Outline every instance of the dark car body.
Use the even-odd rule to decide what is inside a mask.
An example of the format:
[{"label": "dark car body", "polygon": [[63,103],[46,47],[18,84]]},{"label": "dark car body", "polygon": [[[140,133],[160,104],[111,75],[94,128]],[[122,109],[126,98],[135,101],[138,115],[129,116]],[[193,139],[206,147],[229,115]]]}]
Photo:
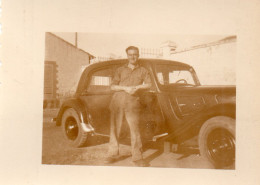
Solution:
[{"label": "dark car body", "polygon": [[[152,81],[152,87],[148,91],[139,92],[140,96],[140,100],[143,106],[142,111],[141,129],[143,137],[148,140],[163,140],[172,143],[179,144],[201,134],[201,139],[207,130],[201,133],[204,124],[208,122],[216,122],[219,118],[221,122],[226,122],[225,117],[235,120],[236,114],[236,86],[203,86],[201,85],[193,67],[187,64],[175,61],[155,59],[140,59],[139,64],[148,70]],[[126,59],[114,60],[92,64],[87,67],[82,74],[74,97],[64,102],[61,107],[57,117],[56,124],[61,126],[64,121],[65,136],[71,130],[67,128],[80,129],[79,131],[73,132],[79,135],[80,132],[85,132],[89,135],[97,134],[109,136],[110,124],[109,122],[110,118],[109,106],[113,92],[110,88],[110,83],[116,68],[127,63]],[[217,134],[219,141],[211,141],[218,149],[222,151],[225,145],[230,145],[227,149],[229,153],[230,147],[234,150],[235,136],[234,134],[227,134],[227,138],[222,139],[221,134]],[[78,122],[81,122],[81,127],[77,122],[76,127],[70,126],[63,118],[63,114],[68,109],[74,109],[78,116]],[[75,137],[66,137],[76,146],[82,145],[83,140],[75,142]],[[227,123],[223,123],[220,127],[225,129]],[[231,155],[234,162],[234,151],[227,155]],[[215,155],[215,148],[213,153],[209,155]],[[208,123],[214,126],[215,123]],[[65,117],[68,121],[69,116]],[[206,146],[209,141],[203,145]],[[227,132],[233,132],[233,130]]]}]

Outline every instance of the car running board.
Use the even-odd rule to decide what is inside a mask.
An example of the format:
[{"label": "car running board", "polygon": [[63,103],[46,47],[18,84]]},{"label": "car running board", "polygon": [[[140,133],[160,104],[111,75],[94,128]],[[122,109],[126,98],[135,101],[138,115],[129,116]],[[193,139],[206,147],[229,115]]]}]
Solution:
[{"label": "car running board", "polygon": [[162,133],[164,134],[157,135],[153,137],[152,141],[154,141],[154,142],[168,135],[168,133]]}]

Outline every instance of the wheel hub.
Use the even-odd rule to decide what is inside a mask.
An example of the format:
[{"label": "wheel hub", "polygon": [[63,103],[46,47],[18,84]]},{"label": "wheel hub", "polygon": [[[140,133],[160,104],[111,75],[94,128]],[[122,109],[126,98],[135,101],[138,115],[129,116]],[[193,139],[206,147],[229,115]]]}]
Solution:
[{"label": "wheel hub", "polygon": [[66,121],[65,124],[65,126],[66,136],[69,138],[67,139],[74,140],[77,138],[78,134],[78,126],[76,121],[73,117],[69,117]]},{"label": "wheel hub", "polygon": [[222,166],[227,166],[233,163],[235,159],[235,140],[231,133],[225,129],[215,129],[210,133],[207,141],[208,149],[208,153],[213,160],[214,160],[217,165]]}]

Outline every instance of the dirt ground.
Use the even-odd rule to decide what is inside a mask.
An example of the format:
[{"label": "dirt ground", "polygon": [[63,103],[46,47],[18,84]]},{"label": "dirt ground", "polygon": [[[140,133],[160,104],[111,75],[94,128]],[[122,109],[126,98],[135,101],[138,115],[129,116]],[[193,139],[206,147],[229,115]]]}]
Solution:
[{"label": "dirt ground", "polygon": [[[63,137],[61,127],[56,127],[55,122],[51,122],[51,118],[56,116],[57,110],[55,109],[44,110],[43,132],[42,151],[42,164],[69,165],[86,165],[95,166],[93,165],[109,166],[103,163],[105,159],[108,147],[108,137],[97,137],[95,136],[89,139],[87,146],[79,148],[74,148],[68,145]],[[165,153],[163,149],[163,143],[157,143],[152,142],[144,144],[144,160],[150,164],[150,167],[193,168],[197,168],[210,169],[215,168],[201,157],[197,149],[186,148],[182,148],[176,153]],[[134,166],[131,162],[131,149],[129,144],[120,144],[120,160],[115,163],[109,165],[110,166]]]}]

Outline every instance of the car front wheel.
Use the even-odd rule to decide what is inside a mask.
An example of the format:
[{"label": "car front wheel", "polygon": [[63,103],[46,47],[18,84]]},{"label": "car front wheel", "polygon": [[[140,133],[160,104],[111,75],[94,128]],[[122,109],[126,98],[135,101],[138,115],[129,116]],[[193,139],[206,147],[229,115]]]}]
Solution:
[{"label": "car front wheel", "polygon": [[235,119],[225,116],[216,116],[206,121],[203,125],[200,131],[199,136],[199,147],[201,155],[211,163],[217,168],[234,168],[235,160]]},{"label": "car front wheel", "polygon": [[74,147],[80,147],[86,144],[88,134],[83,130],[80,124],[81,123],[77,112],[72,108],[68,108],[70,109],[66,109],[62,117],[62,127],[63,135],[66,140],[69,144],[70,145]]}]

